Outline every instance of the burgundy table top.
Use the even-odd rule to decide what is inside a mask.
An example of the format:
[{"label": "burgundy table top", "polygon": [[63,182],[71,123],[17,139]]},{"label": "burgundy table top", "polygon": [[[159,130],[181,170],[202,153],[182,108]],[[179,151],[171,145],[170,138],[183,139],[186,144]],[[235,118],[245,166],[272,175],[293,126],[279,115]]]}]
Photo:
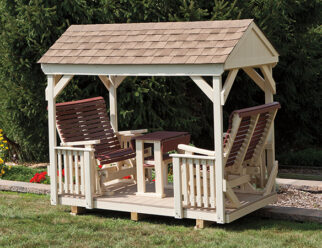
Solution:
[{"label": "burgundy table top", "polygon": [[189,135],[189,133],[187,132],[166,131],[158,131],[154,132],[139,136],[138,136],[133,139],[140,140],[150,140],[163,141],[169,139],[186,135]]}]

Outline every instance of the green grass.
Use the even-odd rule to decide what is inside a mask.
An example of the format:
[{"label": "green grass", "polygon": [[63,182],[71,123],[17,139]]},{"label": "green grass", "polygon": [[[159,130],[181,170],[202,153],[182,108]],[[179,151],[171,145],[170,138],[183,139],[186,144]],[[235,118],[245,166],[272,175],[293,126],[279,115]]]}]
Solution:
[{"label": "green grass", "polygon": [[[47,170],[42,168],[35,169],[37,168],[32,168],[24,166],[12,166],[10,170],[8,170],[5,174],[0,177],[0,179],[18,181],[29,182],[32,177],[38,172],[39,173]],[[46,180],[45,183],[49,183],[49,180]]]},{"label": "green grass", "polygon": [[245,217],[233,223],[225,225],[214,224],[204,230],[194,230],[194,221],[154,216],[147,216],[144,220],[137,222],[129,221],[129,213],[93,210],[86,214],[74,217],[69,214],[69,207],[63,206],[50,206],[49,196],[0,192],[0,247],[132,247],[252,247],[272,247],[276,248],[283,247],[321,247],[322,239],[322,225],[315,223],[302,223],[262,219],[252,216]]}]

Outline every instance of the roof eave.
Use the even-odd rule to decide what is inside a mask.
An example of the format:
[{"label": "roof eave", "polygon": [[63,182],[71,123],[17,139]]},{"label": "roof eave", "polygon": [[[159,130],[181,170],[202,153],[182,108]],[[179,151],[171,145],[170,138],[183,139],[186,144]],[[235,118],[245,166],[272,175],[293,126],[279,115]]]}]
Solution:
[{"label": "roof eave", "polygon": [[224,71],[224,64],[131,64],[127,65],[123,64],[108,64],[106,65],[100,64],[46,64],[42,63],[41,67],[43,71],[46,75],[112,75],[135,76],[210,76],[221,75]]}]

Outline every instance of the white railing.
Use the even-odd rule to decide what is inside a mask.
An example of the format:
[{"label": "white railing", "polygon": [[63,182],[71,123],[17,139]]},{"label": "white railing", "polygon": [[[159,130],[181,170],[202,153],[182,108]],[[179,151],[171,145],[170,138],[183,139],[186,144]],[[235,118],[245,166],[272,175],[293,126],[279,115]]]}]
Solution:
[{"label": "white railing", "polygon": [[57,166],[56,164],[57,172],[57,191],[58,195],[70,195],[82,197],[85,197],[86,205],[87,208],[93,208],[93,195],[98,194],[100,190],[99,185],[99,181],[97,172],[96,163],[94,163],[94,150],[90,148],[61,147],[55,147],[55,153],[57,160]]},{"label": "white railing", "polygon": [[175,218],[183,218],[183,208],[195,207],[206,208],[216,208],[215,191],[215,157],[211,156],[202,156],[183,154],[170,154],[173,158],[173,173]]}]

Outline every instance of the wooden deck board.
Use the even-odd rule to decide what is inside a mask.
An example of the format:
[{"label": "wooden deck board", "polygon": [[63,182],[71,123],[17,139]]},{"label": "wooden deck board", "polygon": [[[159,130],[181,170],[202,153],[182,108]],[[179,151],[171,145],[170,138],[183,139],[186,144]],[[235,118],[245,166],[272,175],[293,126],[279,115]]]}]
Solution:
[{"label": "wooden deck board", "polygon": [[[137,190],[136,184],[132,182],[118,182],[108,186],[107,189],[114,192],[114,195],[98,196],[94,198],[94,208],[129,212],[133,212],[164,216],[170,216],[174,217],[174,204],[173,189],[165,189],[166,198],[161,198],[146,196],[139,196],[135,194]],[[216,219],[216,209],[192,208],[184,208],[184,218],[191,218],[215,221]],[[85,206],[85,201],[84,197],[79,197],[64,195],[66,196],[60,196],[60,203],[64,205],[70,205]],[[237,197],[242,201],[242,207],[260,201],[263,197],[260,195],[236,193]],[[147,192],[154,192],[154,182],[146,183]],[[226,209],[226,215],[236,212],[236,209]]]}]

